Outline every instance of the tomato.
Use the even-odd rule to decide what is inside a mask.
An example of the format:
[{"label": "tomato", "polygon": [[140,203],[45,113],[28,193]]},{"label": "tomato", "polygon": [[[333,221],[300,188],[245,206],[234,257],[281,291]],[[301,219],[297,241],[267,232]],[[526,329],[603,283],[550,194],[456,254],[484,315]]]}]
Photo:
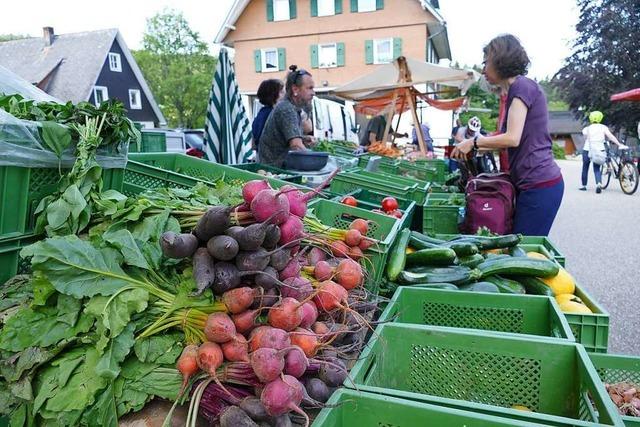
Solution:
[{"label": "tomato", "polygon": [[386,212],[391,212],[398,209],[398,203],[396,199],[392,197],[385,197],[382,201],[382,205],[381,203],[382,209]]},{"label": "tomato", "polygon": [[341,201],[342,204],[348,205],[353,207],[357,207],[358,203],[356,199],[352,196],[345,196]]}]

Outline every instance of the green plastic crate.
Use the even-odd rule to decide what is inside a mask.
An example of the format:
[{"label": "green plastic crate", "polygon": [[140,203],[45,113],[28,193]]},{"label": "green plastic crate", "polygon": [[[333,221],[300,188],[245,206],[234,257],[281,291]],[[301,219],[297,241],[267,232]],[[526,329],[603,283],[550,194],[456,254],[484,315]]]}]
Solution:
[{"label": "green plastic crate", "polygon": [[285,185],[294,185],[302,189],[311,190],[302,185],[273,178],[268,178],[253,172],[243,170],[227,165],[223,165],[183,154],[175,153],[141,153],[129,155],[129,160],[159,168],[192,178],[198,181],[213,182],[223,179],[246,181],[258,179],[267,179],[273,188],[279,188]]},{"label": "green plastic crate", "polygon": [[574,294],[581,299],[586,306],[594,313],[592,314],[579,314],[565,313],[565,316],[577,341],[583,345],[587,351],[597,353],[606,353],[608,348],[609,322],[609,313],[597,303],[580,285],[576,284],[576,289]]},{"label": "green plastic crate", "polygon": [[[608,354],[599,354],[591,353],[589,355],[603,383],[614,384],[620,382],[627,382],[633,384],[640,388],[640,357],[636,356],[631,356]],[[640,417],[622,416],[622,418],[626,427],[640,427]]]},{"label": "green plastic crate", "polygon": [[37,241],[39,237],[32,234],[28,235],[24,235],[18,238],[4,239],[0,240],[0,286],[17,274],[30,273],[30,264],[29,260],[21,258],[19,254],[21,249]]},{"label": "green plastic crate", "polygon": [[302,184],[302,175],[298,174],[292,172],[267,165],[256,163],[244,163],[246,164],[231,165],[231,167],[254,173],[261,175],[258,171],[263,171],[271,173],[271,174],[280,175],[277,179],[293,183]]},{"label": "green plastic crate", "polygon": [[[353,383],[345,380],[345,386],[365,391],[507,418],[557,426],[623,426],[622,421],[607,394],[584,348],[578,344],[562,340],[537,337],[522,337],[488,332],[392,323],[379,326],[351,372]],[[533,412],[511,409],[514,405],[524,405]]]},{"label": "green plastic crate", "polygon": [[392,299],[378,320],[382,322],[389,322],[486,330],[498,332],[530,335],[564,339],[574,342],[575,340],[568,324],[554,299],[546,296],[497,294],[429,289],[403,286],[397,289]]},{"label": "green plastic crate", "polygon": [[538,244],[525,244],[521,243],[517,246],[527,252],[536,252],[545,256],[547,259],[556,261],[556,262],[564,267],[564,265],[554,257],[544,245]]},{"label": "green plastic crate", "polygon": [[311,427],[414,427],[418,426],[427,427],[504,427],[508,426],[533,427],[537,424],[480,414],[469,411],[438,406],[425,403],[345,389],[338,389],[331,397],[327,403],[327,407],[320,412]]},{"label": "green plastic crate", "polygon": [[459,224],[463,216],[464,206],[448,205],[435,205],[434,203],[450,198],[449,194],[441,198],[430,194],[423,208],[423,217],[422,232],[426,234],[456,234],[459,230]]},{"label": "green plastic crate", "polygon": [[376,173],[364,171],[358,171],[356,172],[344,172],[340,173],[334,177],[331,183],[331,191],[341,194],[347,194],[358,189],[366,189],[376,191],[387,195],[411,200],[421,205],[425,202],[430,184],[406,178],[384,173]]},{"label": "green plastic crate", "polygon": [[385,156],[382,156],[374,154],[365,154],[358,157],[358,166],[363,169],[367,167],[370,159],[379,157],[380,159],[378,164],[387,168],[392,168],[398,163],[397,159]]},{"label": "green plastic crate", "polygon": [[[35,211],[42,198],[52,194],[58,189],[59,182],[63,174],[69,171],[65,169],[61,170],[54,168],[33,168],[9,166],[0,166],[0,239],[16,238],[32,232],[35,225]],[[103,169],[103,190],[113,189],[121,192],[124,176],[124,169]]]},{"label": "green plastic crate", "polygon": [[142,129],[141,132],[141,139],[139,144],[130,144],[129,149],[129,153],[137,153],[166,152],[166,133],[159,131],[146,130]]},{"label": "green plastic crate", "polygon": [[425,181],[441,184],[445,183],[446,171],[446,165],[444,161],[440,159],[433,159],[431,160],[427,160],[412,162],[403,160],[398,163],[398,173],[403,176],[408,176]]},{"label": "green plastic crate", "polygon": [[566,258],[560,251],[557,247],[548,237],[544,236],[523,236],[522,241],[523,244],[537,244],[543,246],[547,251],[560,265],[565,266],[566,262]]},{"label": "green plastic crate", "polygon": [[366,260],[362,260],[361,264],[370,274],[366,281],[367,287],[370,291],[377,294],[382,276],[386,267],[387,258],[398,232],[400,223],[395,218],[363,209],[349,206],[333,201],[318,199],[311,203],[310,207],[315,215],[322,224],[344,230],[348,229],[351,222],[357,218],[361,218],[369,221],[369,228],[367,236],[380,242],[370,247],[365,253]]},{"label": "green plastic crate", "polygon": [[[377,192],[369,190],[360,189],[348,194],[356,198],[358,202],[358,207],[369,210],[377,209],[381,209],[381,202],[387,195]],[[411,227],[416,209],[416,202],[411,201],[400,198],[395,198],[397,199],[399,210],[404,214],[400,220],[400,229]],[[332,198],[334,201],[339,202],[346,196],[340,195]]]}]

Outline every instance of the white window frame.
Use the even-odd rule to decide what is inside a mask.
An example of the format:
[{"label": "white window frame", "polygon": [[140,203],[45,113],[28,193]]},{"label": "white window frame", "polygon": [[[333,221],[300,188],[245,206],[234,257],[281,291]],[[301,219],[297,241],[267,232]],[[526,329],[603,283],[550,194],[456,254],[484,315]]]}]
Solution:
[{"label": "white window frame", "polygon": [[109,67],[111,71],[118,72],[122,72],[121,57],[121,55],[117,53],[109,52],[108,55]]},{"label": "white window frame", "polygon": [[[337,44],[335,43],[323,43],[318,45],[318,67],[321,68],[334,68],[338,66],[337,64],[338,60],[337,48]],[[333,63],[329,64],[323,64],[322,57],[322,49],[324,48],[328,48],[331,47],[334,49],[334,57],[335,61]]]},{"label": "white window frame", "polygon": [[[98,106],[103,102],[107,101],[109,99],[108,92],[108,88],[104,86],[94,86],[93,90],[94,98],[94,102],[96,106]],[[98,95],[97,94],[99,91],[102,95],[103,99],[99,103],[98,99]]]},{"label": "white window frame", "polygon": [[328,16],[332,16],[336,14],[335,11],[335,0],[317,0],[318,13],[318,17]]},{"label": "white window frame", "polygon": [[[261,72],[264,73],[276,72],[279,71],[279,60],[278,49],[276,48],[263,48],[265,49],[261,49]],[[275,54],[276,59],[275,68],[271,69],[267,69],[266,53],[268,52],[274,52]]]},{"label": "white window frame", "polygon": [[[377,39],[373,40],[373,54],[374,64],[383,64],[390,63],[393,59],[393,51],[394,47],[393,38],[384,38],[382,39]],[[389,60],[382,60],[379,58],[379,54],[378,50],[380,45],[387,42],[388,42],[390,46],[390,53]]]},{"label": "white window frame", "polygon": [[[141,110],[142,108],[141,91],[138,89],[129,89],[128,91],[129,99],[129,103],[130,109],[135,110]],[[132,98],[131,96],[133,92],[134,94],[135,92],[137,101],[136,103],[132,103]]]},{"label": "white window frame", "polygon": [[274,21],[285,21],[291,19],[291,14],[289,0],[273,0],[273,15]]},{"label": "white window frame", "polygon": [[359,13],[364,12],[373,12],[377,10],[376,0],[358,0],[358,11]]}]

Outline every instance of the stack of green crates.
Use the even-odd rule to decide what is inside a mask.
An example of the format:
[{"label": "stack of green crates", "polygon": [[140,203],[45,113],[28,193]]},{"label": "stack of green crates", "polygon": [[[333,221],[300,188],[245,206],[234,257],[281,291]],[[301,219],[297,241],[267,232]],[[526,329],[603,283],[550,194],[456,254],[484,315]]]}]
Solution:
[{"label": "stack of green crates", "polygon": [[399,230],[400,222],[389,216],[342,204],[338,202],[321,199],[316,199],[308,206],[322,224],[342,230],[347,230],[352,221],[358,218],[366,219],[369,223],[367,237],[379,241],[365,251],[365,257],[361,262],[366,270],[370,273],[366,280],[366,286],[373,293],[378,294],[379,284],[385,271],[388,256]]},{"label": "stack of green crates", "polygon": [[422,231],[426,234],[456,234],[459,230],[459,225],[464,216],[464,205],[460,206],[456,204],[445,203],[453,197],[459,198],[464,196],[456,193],[429,193],[426,201],[423,207],[423,224]]},{"label": "stack of green crates", "polygon": [[[622,382],[635,385],[640,385],[640,357],[634,356],[617,355],[609,354],[595,354],[591,353],[590,357],[603,383],[613,384]],[[622,416],[625,427],[640,427],[640,417]]]},{"label": "stack of green crates", "polygon": [[521,243],[525,245],[538,245],[542,247],[547,252],[540,252],[542,253],[550,258],[555,259],[558,263],[564,267],[566,263],[566,258],[552,241],[548,237],[544,236],[523,236]]},{"label": "stack of green crates", "polygon": [[425,203],[430,184],[410,178],[400,177],[391,174],[362,171],[355,172],[344,172],[340,173],[333,178],[330,188],[332,192],[340,194],[346,194],[359,189],[373,190],[386,195],[413,201],[420,205]]},{"label": "stack of green crates", "polygon": [[445,183],[446,171],[446,165],[443,159],[432,159],[430,160],[424,160],[412,162],[404,160],[399,161],[397,165],[397,173],[402,176],[407,176],[429,182],[441,184]]},{"label": "stack of green crates", "polygon": [[[372,190],[360,189],[347,194],[353,197],[358,201],[358,207],[363,209],[372,210],[376,209],[380,210],[382,201],[387,195]],[[403,215],[400,219],[400,229],[409,228],[411,227],[414,220],[414,216],[416,209],[416,202],[411,201],[400,198],[396,198],[399,208]],[[346,196],[340,195],[333,198],[334,201],[339,201],[341,200]]]},{"label": "stack of green crates", "polygon": [[293,183],[302,184],[302,175],[294,173],[286,170],[263,164],[257,163],[245,163],[243,164],[231,165],[231,167],[242,170],[263,175],[258,172],[262,171],[267,172],[274,175],[279,175],[274,178]]},{"label": "stack of green crates", "polygon": [[162,131],[147,130],[143,129],[141,132],[141,139],[139,144],[130,144],[129,149],[129,153],[136,153],[165,152],[167,151],[166,142],[166,133]]},{"label": "stack of green crates", "polygon": [[[445,407],[471,411],[478,415],[488,415],[516,421],[525,421],[542,425],[569,426],[622,426],[622,421],[615,406],[609,397],[585,349],[580,345],[566,340],[450,328],[390,323],[379,326],[351,372],[352,383],[348,378],[344,385],[352,389]],[[518,407],[527,407],[530,411],[519,410]]]},{"label": "stack of green crates", "polygon": [[564,313],[567,320],[577,341],[589,352],[600,353],[606,353],[608,348],[609,322],[609,315],[607,311],[595,301],[595,299],[590,295],[577,283],[574,295],[580,298],[583,302],[592,312],[588,314]]}]

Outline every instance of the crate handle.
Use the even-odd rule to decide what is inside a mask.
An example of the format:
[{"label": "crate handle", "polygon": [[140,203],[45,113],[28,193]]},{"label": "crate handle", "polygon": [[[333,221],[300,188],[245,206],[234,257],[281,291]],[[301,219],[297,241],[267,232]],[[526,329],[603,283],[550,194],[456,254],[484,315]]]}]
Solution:
[{"label": "crate handle", "polygon": [[594,422],[597,423],[599,422],[599,411],[593,406],[592,401],[587,390],[586,392],[586,390],[582,392],[582,397],[591,416]]},{"label": "crate handle", "polygon": [[367,361],[368,365],[366,367],[365,373],[363,377],[363,383],[366,383],[368,380],[370,375],[372,375],[375,368],[377,367],[378,363],[377,358],[377,354],[373,353],[370,353],[367,357]]}]

